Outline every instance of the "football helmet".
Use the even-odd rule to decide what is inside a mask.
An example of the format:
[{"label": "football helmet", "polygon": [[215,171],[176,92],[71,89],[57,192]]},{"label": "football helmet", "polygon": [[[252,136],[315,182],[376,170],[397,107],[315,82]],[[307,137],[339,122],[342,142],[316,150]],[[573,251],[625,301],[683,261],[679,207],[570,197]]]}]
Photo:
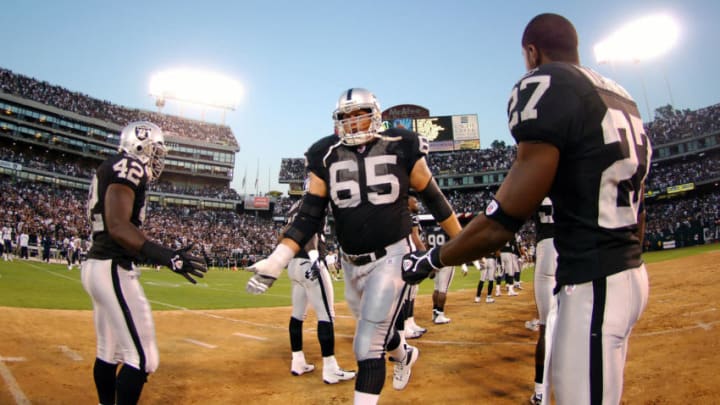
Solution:
[{"label": "football helmet", "polygon": [[[335,131],[345,145],[361,145],[366,143],[377,137],[379,132],[383,130],[382,115],[379,103],[374,94],[367,90],[362,88],[352,88],[343,92],[338,99],[335,111],[333,113],[333,117],[335,125]],[[366,130],[359,130],[357,127],[362,121],[370,119],[370,127]],[[347,114],[359,110],[367,110],[368,113],[364,115],[351,117],[346,117]],[[354,130],[349,130],[352,126]]]},{"label": "football helmet", "polygon": [[167,153],[167,149],[164,143],[164,136],[160,127],[148,121],[140,121],[130,123],[124,127],[121,133],[119,146],[118,150],[136,158],[142,162],[145,166],[148,177],[148,181],[152,182],[158,179],[163,170],[165,157]]}]

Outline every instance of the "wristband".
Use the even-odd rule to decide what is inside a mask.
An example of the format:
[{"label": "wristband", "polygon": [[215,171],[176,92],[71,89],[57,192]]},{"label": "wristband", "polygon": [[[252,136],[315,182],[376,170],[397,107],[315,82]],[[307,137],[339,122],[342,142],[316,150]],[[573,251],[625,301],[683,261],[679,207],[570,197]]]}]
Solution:
[{"label": "wristband", "polygon": [[140,250],[140,254],[146,258],[146,259],[154,264],[164,265],[167,266],[171,266],[171,260],[174,254],[174,251],[149,240],[146,240],[143,244]]},{"label": "wristband", "polygon": [[429,257],[430,264],[436,269],[440,269],[445,266],[440,259],[440,247],[436,247],[436,248],[431,249]]},{"label": "wristband", "polygon": [[486,217],[495,221],[514,234],[521,228],[525,221],[511,216],[505,213],[501,207],[499,201],[493,198],[490,202],[486,208],[485,213]]}]

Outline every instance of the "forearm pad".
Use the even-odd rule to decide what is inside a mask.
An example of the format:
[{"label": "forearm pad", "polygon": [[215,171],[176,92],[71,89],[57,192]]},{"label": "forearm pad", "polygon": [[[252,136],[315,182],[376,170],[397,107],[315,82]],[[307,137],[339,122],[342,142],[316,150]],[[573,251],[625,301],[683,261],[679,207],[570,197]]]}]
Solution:
[{"label": "forearm pad", "polygon": [[438,223],[443,221],[450,217],[453,213],[453,209],[443,194],[435,181],[431,178],[424,190],[422,190],[419,194],[423,202]]},{"label": "forearm pad", "polygon": [[320,231],[327,203],[327,198],[317,196],[308,193],[303,197],[303,201],[295,218],[289,228],[285,231],[284,236],[295,241],[298,245],[302,247],[306,245],[313,235]]},{"label": "forearm pad", "polygon": [[149,240],[146,240],[143,244],[141,248],[140,253],[144,258],[152,263],[157,265],[172,266],[171,260],[174,255],[174,251],[170,249]]}]

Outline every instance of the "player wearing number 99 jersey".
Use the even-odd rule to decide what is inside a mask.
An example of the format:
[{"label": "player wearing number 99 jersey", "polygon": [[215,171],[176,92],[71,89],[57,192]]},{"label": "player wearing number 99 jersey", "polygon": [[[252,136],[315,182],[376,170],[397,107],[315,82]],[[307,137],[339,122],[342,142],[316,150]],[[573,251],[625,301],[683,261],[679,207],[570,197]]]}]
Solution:
[{"label": "player wearing number 99 jersey", "polygon": [[[621,400],[624,366],[630,332],[644,310],[648,296],[648,278],[640,253],[644,231],[643,185],[650,165],[651,148],[635,103],[624,88],[579,64],[577,32],[571,22],[556,14],[540,14],[528,22],[520,42],[527,72],[513,88],[508,105],[509,127],[518,144],[517,156],[506,178],[483,215],[476,217],[459,234],[440,249],[418,259],[415,272],[425,274],[428,268],[462,263],[494,250],[512,236],[536,209],[544,197],[549,195],[554,204],[555,244],[558,254],[556,286],[558,309],[551,351],[551,379],[557,404],[617,404]],[[533,398],[535,404],[543,399]]]}]

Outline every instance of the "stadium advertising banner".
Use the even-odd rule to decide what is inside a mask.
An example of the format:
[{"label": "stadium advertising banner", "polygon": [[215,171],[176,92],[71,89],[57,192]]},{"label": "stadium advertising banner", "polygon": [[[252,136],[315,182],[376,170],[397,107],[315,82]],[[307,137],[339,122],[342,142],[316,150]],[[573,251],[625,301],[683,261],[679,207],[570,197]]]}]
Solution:
[{"label": "stadium advertising banner", "polygon": [[253,210],[268,211],[270,208],[270,197],[261,196],[247,195],[244,200],[244,210]]},{"label": "stadium advertising banner", "polygon": [[469,149],[480,149],[480,144],[478,118],[477,115],[456,115],[452,116],[452,122],[454,142],[454,150]]},{"label": "stadium advertising banner", "polygon": [[477,115],[472,114],[470,115],[464,115],[442,116],[422,118],[393,118],[384,122],[385,128],[403,128],[412,130],[427,138],[430,143],[430,152],[462,150],[463,149],[480,149],[480,144],[478,120]]},{"label": "stadium advertising banner", "polygon": [[687,183],[682,185],[672,186],[667,188],[667,194],[672,194],[681,192],[685,191],[689,191],[694,189],[694,183]]}]

